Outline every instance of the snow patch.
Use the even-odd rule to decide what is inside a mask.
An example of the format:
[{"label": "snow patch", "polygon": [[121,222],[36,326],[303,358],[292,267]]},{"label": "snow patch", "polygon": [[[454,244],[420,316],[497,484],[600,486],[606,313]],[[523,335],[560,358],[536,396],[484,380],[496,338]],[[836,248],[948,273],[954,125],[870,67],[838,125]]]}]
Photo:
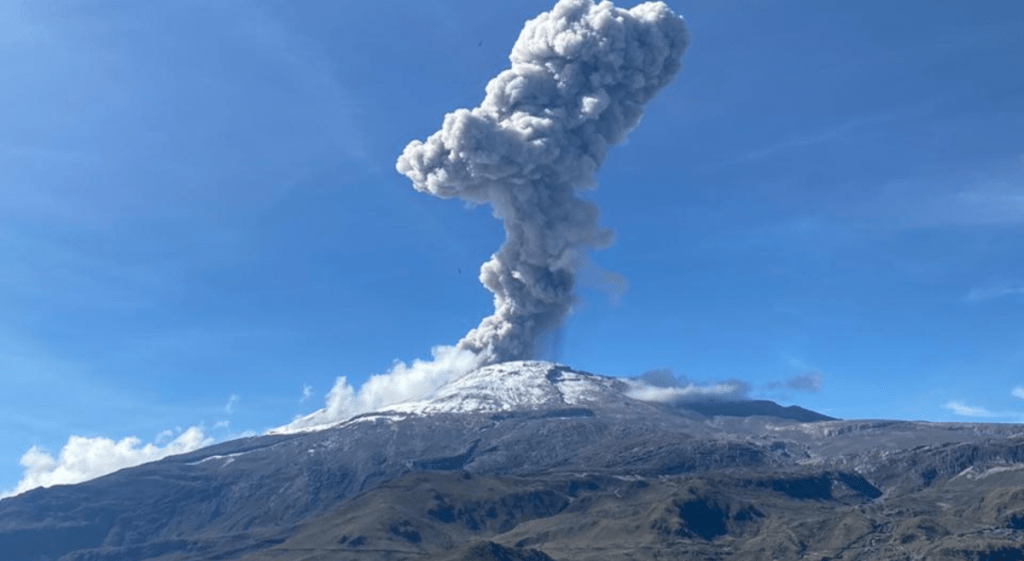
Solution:
[{"label": "snow patch", "polygon": [[184,465],[192,466],[199,465],[210,461],[219,460],[226,460],[220,467],[225,467],[234,461],[235,458],[248,453],[249,452],[239,452],[237,453],[222,455],[212,455],[193,462],[188,463]]},{"label": "snow patch", "polygon": [[990,467],[984,470],[980,470],[973,465],[965,469],[952,478],[952,480],[963,478],[970,480],[978,480],[1000,473],[1015,471],[1024,470],[1024,464],[1010,464],[1006,465],[998,465]]}]

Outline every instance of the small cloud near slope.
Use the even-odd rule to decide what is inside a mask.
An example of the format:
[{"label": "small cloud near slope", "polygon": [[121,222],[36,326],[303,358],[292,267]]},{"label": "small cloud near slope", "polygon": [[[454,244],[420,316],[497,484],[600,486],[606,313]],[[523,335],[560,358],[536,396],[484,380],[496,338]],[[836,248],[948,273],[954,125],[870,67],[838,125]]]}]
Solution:
[{"label": "small cloud near slope", "polygon": [[122,469],[161,459],[168,456],[185,453],[211,444],[215,441],[205,434],[202,428],[194,426],[178,433],[176,437],[166,431],[157,436],[153,443],[143,444],[138,437],[127,437],[117,441],[104,437],[71,436],[56,457],[35,445],[22,456],[20,463],[24,470],[22,478],[13,490],[0,494],[0,498],[19,494],[35,488],[84,482]]}]

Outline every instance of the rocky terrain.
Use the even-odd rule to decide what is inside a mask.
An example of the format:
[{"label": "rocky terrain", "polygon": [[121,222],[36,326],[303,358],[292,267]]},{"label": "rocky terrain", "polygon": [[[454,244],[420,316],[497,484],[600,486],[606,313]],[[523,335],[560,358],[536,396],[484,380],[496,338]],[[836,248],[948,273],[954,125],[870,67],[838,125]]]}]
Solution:
[{"label": "rocky terrain", "polygon": [[1024,425],[835,420],[804,409],[757,401],[660,404],[631,399],[630,383],[542,362],[515,362],[484,368],[448,385],[426,399],[394,406],[307,432],[241,439],[119,472],[83,484],[35,490],[0,502],[0,560],[9,561],[277,560],[565,560],[636,559],[981,560],[1024,559]]}]

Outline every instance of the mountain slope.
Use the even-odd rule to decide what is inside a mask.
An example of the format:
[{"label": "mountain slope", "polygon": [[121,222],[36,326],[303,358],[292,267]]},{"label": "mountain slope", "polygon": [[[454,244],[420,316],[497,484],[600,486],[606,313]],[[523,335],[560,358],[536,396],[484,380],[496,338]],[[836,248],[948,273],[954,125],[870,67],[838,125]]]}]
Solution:
[{"label": "mountain slope", "polygon": [[948,548],[995,547],[1020,535],[1024,506],[1012,486],[1024,484],[1024,431],[1014,426],[821,420],[824,416],[767,402],[646,403],[629,397],[629,383],[542,362],[515,362],[483,368],[449,384],[427,399],[391,406],[320,430],[243,439],[122,471],[81,485],[39,489],[0,502],[0,550],[5,561],[107,561],[247,559],[419,559],[482,555],[500,559],[597,559],[613,551],[639,559],[655,558],[666,547],[693,558],[737,558],[776,550],[779,559],[822,551],[822,556],[897,555],[886,536],[899,530],[920,549],[938,539]]},{"label": "mountain slope", "polygon": [[[925,494],[882,498],[881,491],[855,473],[810,471],[784,474],[704,474],[675,477],[620,477],[564,473],[511,478],[455,473],[410,473],[375,489],[298,530],[290,539],[265,551],[243,557],[248,561],[279,559],[445,559],[463,543],[498,543],[513,555],[537,550],[557,560],[598,560],[612,558],[655,559],[665,558],[692,559],[930,559],[983,558],[985,551],[1024,554],[1013,517],[994,514],[999,509],[1024,507],[1019,487],[1015,496],[1002,485],[987,493],[994,508],[987,514],[976,512],[956,489],[937,488]],[[950,505],[928,513],[929,501]]]},{"label": "mountain slope", "polygon": [[837,419],[797,406],[783,407],[771,401],[763,400],[745,400],[741,401],[707,401],[683,403],[677,406],[692,410],[707,416],[733,416],[737,417],[760,416],[767,416],[804,422],[833,421]]}]

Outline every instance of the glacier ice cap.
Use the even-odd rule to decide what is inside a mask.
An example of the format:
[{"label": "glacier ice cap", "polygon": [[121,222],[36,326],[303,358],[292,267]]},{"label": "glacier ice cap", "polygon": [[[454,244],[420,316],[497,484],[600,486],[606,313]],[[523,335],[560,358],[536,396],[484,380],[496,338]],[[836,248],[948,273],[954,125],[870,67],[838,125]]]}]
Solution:
[{"label": "glacier ice cap", "polygon": [[662,2],[647,2],[627,10],[589,0],[560,0],[551,10],[526,23],[510,54],[511,66],[487,83],[485,99],[474,109],[459,109],[446,115],[441,129],[423,141],[413,140],[399,157],[395,168],[410,179],[417,190],[443,198],[458,198],[473,204],[491,204],[494,216],[503,222],[506,238],[497,252],[480,268],[480,282],[494,294],[494,313],[465,335],[456,347],[477,354],[482,364],[532,358],[538,336],[558,326],[572,307],[576,273],[589,249],[608,247],[613,239],[610,231],[599,226],[597,206],[578,197],[576,191],[596,186],[594,175],[612,145],[622,142],[641,119],[643,106],[676,75],[689,39],[685,23]]}]

